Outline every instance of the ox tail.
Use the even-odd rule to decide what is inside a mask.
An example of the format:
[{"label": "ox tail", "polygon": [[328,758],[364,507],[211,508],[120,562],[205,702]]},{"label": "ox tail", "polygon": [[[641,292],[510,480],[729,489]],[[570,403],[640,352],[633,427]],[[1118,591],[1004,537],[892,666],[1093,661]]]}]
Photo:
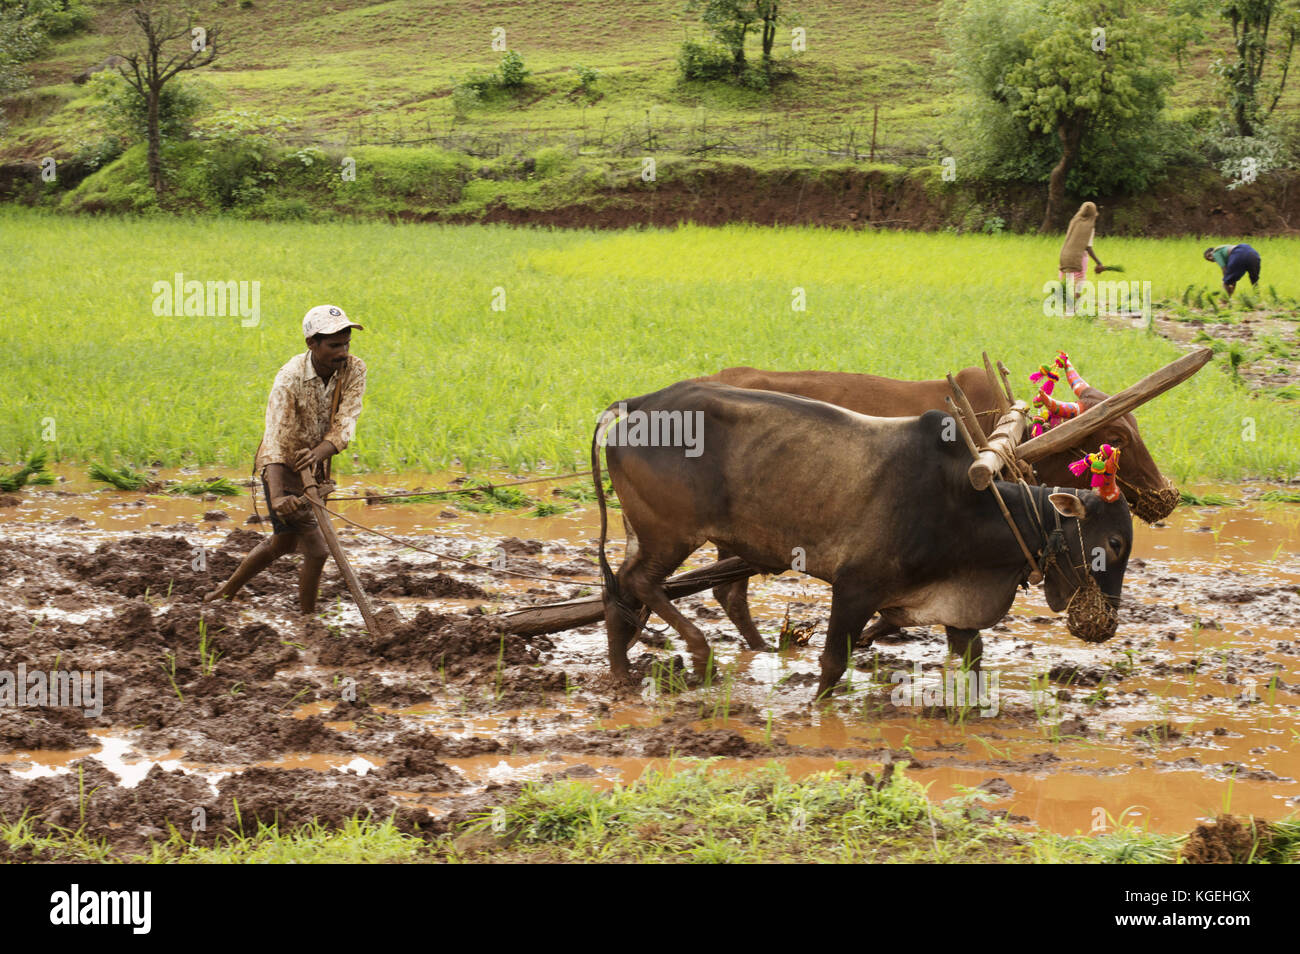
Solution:
[{"label": "ox tail", "polygon": [[621,416],[615,409],[616,405],[609,405],[599,418],[593,437],[591,449],[591,466],[599,509],[600,525],[598,548],[598,560],[607,600],[621,601],[617,580],[606,558],[605,546],[607,535],[607,510],[600,461],[600,448],[603,444],[607,429]]}]

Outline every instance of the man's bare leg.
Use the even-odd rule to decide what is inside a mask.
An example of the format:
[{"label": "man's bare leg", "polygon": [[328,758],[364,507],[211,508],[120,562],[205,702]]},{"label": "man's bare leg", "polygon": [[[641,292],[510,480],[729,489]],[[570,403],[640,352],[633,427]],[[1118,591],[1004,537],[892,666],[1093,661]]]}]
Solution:
[{"label": "man's bare leg", "polygon": [[205,594],[204,601],[209,602],[223,598],[231,598],[252,578],[281,556],[291,553],[296,549],[299,535],[294,533],[282,533],[273,535],[248,553],[240,565],[228,580],[219,587]]},{"label": "man's bare leg", "polygon": [[321,529],[316,526],[311,532],[298,535],[298,548],[303,555],[299,579],[300,610],[304,616],[314,614],[321,575],[329,552]]}]

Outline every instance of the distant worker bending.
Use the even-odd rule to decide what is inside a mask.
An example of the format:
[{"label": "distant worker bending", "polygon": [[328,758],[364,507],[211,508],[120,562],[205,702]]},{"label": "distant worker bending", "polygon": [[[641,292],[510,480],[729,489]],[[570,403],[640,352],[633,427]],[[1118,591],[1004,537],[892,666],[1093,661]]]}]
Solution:
[{"label": "distant worker bending", "polygon": [[1219,265],[1222,271],[1223,288],[1230,297],[1233,293],[1237,283],[1243,275],[1248,273],[1253,287],[1258,285],[1261,263],[1260,254],[1247,244],[1236,244],[1207,248],[1204,253],[1204,258]]}]

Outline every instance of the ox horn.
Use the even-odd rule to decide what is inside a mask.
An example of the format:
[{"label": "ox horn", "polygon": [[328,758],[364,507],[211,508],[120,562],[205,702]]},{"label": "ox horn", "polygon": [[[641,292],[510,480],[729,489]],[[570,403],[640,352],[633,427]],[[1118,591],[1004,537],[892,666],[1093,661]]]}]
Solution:
[{"label": "ox horn", "polygon": [[1049,455],[1078,445],[1085,436],[1188,379],[1209,361],[1213,353],[1209,348],[1202,348],[1178,359],[1116,394],[1087,409],[1074,418],[1064,422],[1046,433],[1017,446],[1016,458],[1031,464]]}]

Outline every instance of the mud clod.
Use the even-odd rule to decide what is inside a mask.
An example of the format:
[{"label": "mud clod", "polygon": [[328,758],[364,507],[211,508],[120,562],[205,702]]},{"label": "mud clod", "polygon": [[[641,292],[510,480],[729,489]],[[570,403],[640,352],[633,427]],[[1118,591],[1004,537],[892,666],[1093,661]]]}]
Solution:
[{"label": "mud clod", "polygon": [[1220,815],[1211,823],[1198,825],[1189,836],[1179,855],[1188,864],[1236,864],[1265,860],[1272,853],[1273,839],[1270,824],[1261,818],[1244,819],[1229,815]]}]

